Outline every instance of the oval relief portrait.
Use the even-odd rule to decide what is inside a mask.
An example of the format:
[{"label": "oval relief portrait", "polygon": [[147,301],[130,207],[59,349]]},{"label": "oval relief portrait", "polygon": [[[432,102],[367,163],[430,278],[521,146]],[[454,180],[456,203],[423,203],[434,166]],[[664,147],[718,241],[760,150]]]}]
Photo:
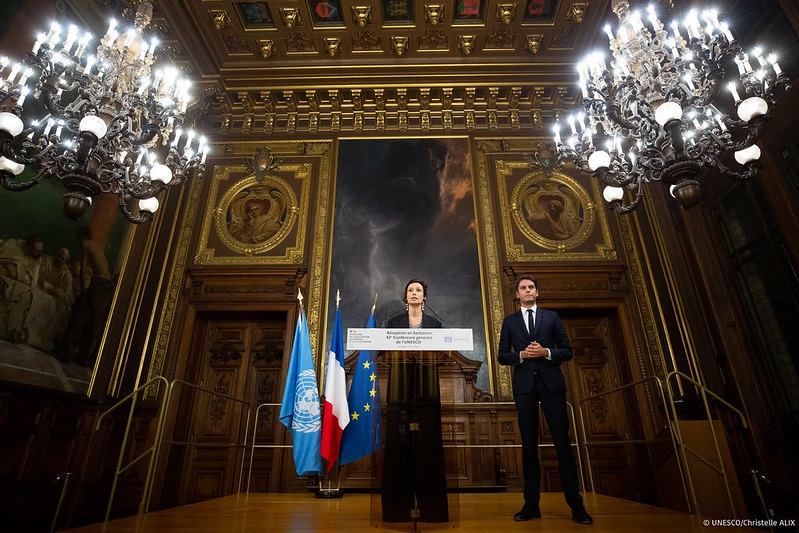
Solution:
[{"label": "oval relief portrait", "polygon": [[216,228],[226,245],[232,249],[247,254],[261,253],[272,248],[283,239],[293,226],[298,208],[294,193],[286,183],[274,176],[268,176],[260,182],[253,177],[247,178],[234,186],[224,197],[216,215]]},{"label": "oval relief portrait", "polygon": [[548,177],[543,172],[526,175],[514,189],[513,198],[514,213],[517,224],[524,234],[541,246],[553,249],[574,247],[584,241],[593,228],[595,215],[595,206],[585,190],[574,180],[563,174],[555,173]]}]

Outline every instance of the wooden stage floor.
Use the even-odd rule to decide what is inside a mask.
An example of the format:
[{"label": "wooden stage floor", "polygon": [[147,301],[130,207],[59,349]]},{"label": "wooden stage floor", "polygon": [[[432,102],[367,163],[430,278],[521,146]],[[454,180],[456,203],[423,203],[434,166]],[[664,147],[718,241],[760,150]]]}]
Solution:
[{"label": "wooden stage floor", "polygon": [[[370,495],[345,493],[341,499],[316,499],[312,493],[287,494],[243,493],[203,502],[68,530],[72,533],[133,533],[150,532],[223,533],[322,532],[371,533],[390,529],[370,526]],[[481,533],[525,531],[547,531],[597,533],[638,533],[707,532],[717,529],[728,531],[762,531],[758,529],[704,526],[702,517],[591,493],[584,493],[586,507],[594,519],[594,525],[580,525],[571,520],[570,511],[561,493],[543,493],[541,502],[542,518],[526,522],[514,522],[513,515],[522,507],[521,493],[463,493],[459,495],[460,522],[458,527],[442,529],[441,525],[431,529],[431,524],[420,523],[418,531],[449,530],[467,533]],[[717,519],[733,519],[731,517],[711,517]],[[408,523],[405,531],[413,531]]]}]

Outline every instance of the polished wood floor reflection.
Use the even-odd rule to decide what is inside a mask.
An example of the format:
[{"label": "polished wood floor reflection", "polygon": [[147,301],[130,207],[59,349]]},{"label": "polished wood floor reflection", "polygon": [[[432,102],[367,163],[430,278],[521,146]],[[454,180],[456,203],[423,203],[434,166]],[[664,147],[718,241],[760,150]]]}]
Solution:
[{"label": "polished wood floor reflection", "polygon": [[[384,529],[370,526],[370,496],[366,494],[345,494],[341,499],[327,500],[317,499],[311,494],[274,494],[252,493],[235,495],[190,505],[150,513],[140,517],[130,517],[69,530],[72,533],[211,532],[237,533],[264,532],[333,532],[362,533],[380,531]],[[585,494],[586,507],[595,520],[591,526],[577,524],[570,519],[570,511],[560,493],[544,493],[541,502],[542,518],[527,522],[514,522],[513,515],[521,507],[522,495],[514,493],[460,493],[460,525],[454,530],[469,533],[528,531],[547,531],[597,533],[637,533],[706,532],[717,528],[704,526],[702,517],[600,495]],[[723,527],[725,531],[759,531],[755,529]],[[428,524],[419,524],[418,531],[434,531]],[[715,519],[730,519],[734,517],[711,517]],[[413,531],[409,523],[404,531]]]}]

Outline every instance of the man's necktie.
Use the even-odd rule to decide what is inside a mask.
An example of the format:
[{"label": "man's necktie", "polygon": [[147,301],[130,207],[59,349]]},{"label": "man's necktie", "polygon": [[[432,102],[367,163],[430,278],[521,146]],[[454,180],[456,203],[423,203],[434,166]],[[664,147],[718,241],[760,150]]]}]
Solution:
[{"label": "man's necktie", "polygon": [[533,310],[528,308],[527,313],[527,318],[528,332],[532,335],[535,327]]}]

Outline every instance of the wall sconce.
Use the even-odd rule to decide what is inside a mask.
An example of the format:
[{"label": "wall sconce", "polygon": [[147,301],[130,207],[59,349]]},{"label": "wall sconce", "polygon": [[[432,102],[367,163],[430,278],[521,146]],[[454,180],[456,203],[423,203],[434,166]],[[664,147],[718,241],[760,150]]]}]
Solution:
[{"label": "wall sconce", "polygon": [[543,34],[528,34],[526,37],[527,48],[531,54],[536,54],[540,51],[541,43],[543,38]]},{"label": "wall sconce", "polygon": [[275,52],[274,41],[266,39],[264,40],[258,40],[259,45],[259,49],[261,54],[264,59],[269,59]]},{"label": "wall sconce", "polygon": [[284,24],[288,28],[292,28],[298,25],[302,25],[302,21],[299,10],[295,8],[281,8],[280,12],[282,20]]},{"label": "wall sconce", "polygon": [[470,55],[474,49],[474,45],[476,40],[476,36],[472,35],[460,35],[458,45],[458,50],[465,55]]},{"label": "wall sconce", "polygon": [[425,6],[425,10],[424,17],[426,22],[432,25],[436,25],[443,21],[444,13],[444,6],[440,4],[429,4]]},{"label": "wall sconce", "polygon": [[398,56],[402,56],[406,53],[408,46],[409,41],[407,36],[391,36],[391,47],[393,52]]},{"label": "wall sconce", "polygon": [[514,20],[514,16],[517,4],[514,3],[510,4],[497,4],[496,20],[504,24],[508,24]]},{"label": "wall sconce", "polygon": [[327,52],[330,57],[335,57],[342,53],[341,38],[325,38],[325,45]]},{"label": "wall sconce", "polygon": [[371,6],[352,6],[351,8],[352,18],[354,23],[363,28],[366,24],[371,24],[373,21]]}]

